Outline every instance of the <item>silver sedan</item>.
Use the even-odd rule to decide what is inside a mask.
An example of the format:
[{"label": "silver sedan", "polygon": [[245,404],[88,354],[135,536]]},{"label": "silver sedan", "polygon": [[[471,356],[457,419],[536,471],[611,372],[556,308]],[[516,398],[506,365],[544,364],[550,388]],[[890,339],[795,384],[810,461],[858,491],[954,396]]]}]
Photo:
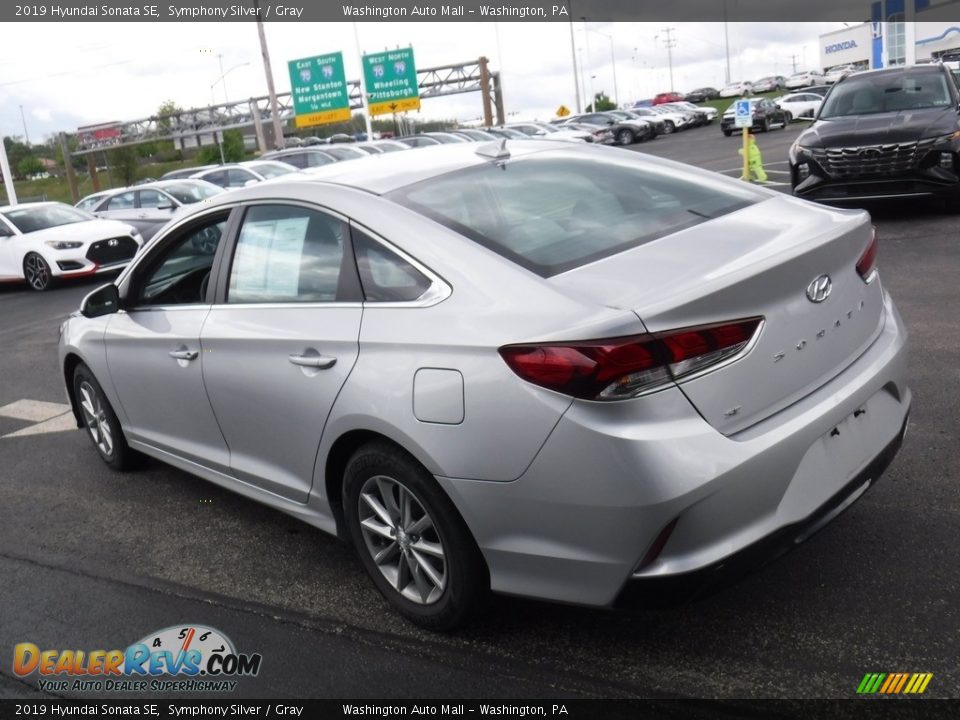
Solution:
[{"label": "silver sedan", "polygon": [[876,268],[877,242],[867,213],[823,207],[677,163],[585,144],[499,141],[422,148],[414,162],[404,153],[381,154],[217,196],[163,229],[116,282],[91,293],[61,329],[60,363],[76,419],[108,466],[127,471],[149,455],[349,540],[378,590],[406,617],[427,628],[448,629],[468,619],[489,590],[582,605],[609,606],[633,591],[654,592],[658,583],[735,564],[735,559],[776,554],[808,537],[869,489],[898,450],[912,399],[905,382],[906,330]]}]

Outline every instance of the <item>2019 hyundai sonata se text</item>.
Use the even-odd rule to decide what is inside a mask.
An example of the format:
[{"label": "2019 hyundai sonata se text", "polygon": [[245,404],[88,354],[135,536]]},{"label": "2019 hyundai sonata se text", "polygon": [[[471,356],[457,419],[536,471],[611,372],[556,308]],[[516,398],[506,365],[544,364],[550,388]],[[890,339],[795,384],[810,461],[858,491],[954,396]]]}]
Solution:
[{"label": "2019 hyundai sonata se text", "polygon": [[[415,163],[401,153],[372,156],[217,196],[161,231],[116,282],[92,293],[61,329],[60,362],[73,410],[106,463],[127,469],[142,452],[350,540],[378,590],[405,616],[429,628],[450,629],[467,618],[489,590],[593,606],[610,606],[634,583],[707,570],[776,539],[793,545],[838,513],[874,483],[899,446],[912,398],[905,382],[906,330],[875,269],[876,241],[867,213],[822,207],[680,164],[614,149],[544,140],[423,147]],[[219,239],[211,245],[190,241],[199,232]]]}]

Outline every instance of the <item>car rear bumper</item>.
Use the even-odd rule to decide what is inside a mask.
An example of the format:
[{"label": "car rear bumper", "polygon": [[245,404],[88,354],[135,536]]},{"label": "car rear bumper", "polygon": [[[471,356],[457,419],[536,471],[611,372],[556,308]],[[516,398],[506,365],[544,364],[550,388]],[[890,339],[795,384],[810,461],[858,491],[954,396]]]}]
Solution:
[{"label": "car rear bumper", "polygon": [[[523,476],[507,484],[438,477],[470,527],[487,561],[494,591],[588,605],[611,606],[632,581],[687,577],[696,572],[711,573],[742,552],[751,557],[750,549],[802,539],[806,532],[831,519],[848,498],[857,499],[896,453],[912,398],[906,384],[906,332],[891,300],[886,296],[884,325],[876,340],[856,361],[811,395],[734,436],[725,437],[704,421],[677,387],[620,404],[574,401]],[[665,539],[658,555],[650,552]]]}]

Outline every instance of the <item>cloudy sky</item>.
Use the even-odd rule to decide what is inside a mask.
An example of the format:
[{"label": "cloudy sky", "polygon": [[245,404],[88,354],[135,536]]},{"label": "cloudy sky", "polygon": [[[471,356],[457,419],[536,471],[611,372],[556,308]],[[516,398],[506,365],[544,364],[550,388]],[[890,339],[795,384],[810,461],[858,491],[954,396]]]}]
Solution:
[{"label": "cloudy sky", "polygon": [[[0,134],[22,136],[25,128],[34,143],[59,130],[71,132],[81,125],[150,116],[168,98],[184,107],[207,106],[213,98],[237,100],[267,94],[255,23],[201,23],[54,23],[9,25],[0,49]],[[560,104],[575,108],[570,23],[359,23],[357,24],[361,49],[366,53],[412,44],[417,66],[423,68],[471,60],[485,54],[502,74],[507,112],[518,119],[549,118]],[[619,102],[624,103],[670,89],[664,25],[640,23],[589,23],[589,33],[581,22],[573,23],[574,42],[588,88],[614,96],[613,53]],[[818,35],[844,27],[842,23],[730,23],[729,28],[731,79],[755,79],[768,74],[791,74],[795,60],[800,70],[818,64]],[[277,92],[290,91],[286,61],[342,49],[348,78],[359,76],[359,63],[351,23],[267,23],[266,28]],[[673,88],[680,92],[707,85],[721,87],[725,76],[724,26],[718,23],[673,23]],[[420,117],[477,120],[482,112],[478,93],[424,101]],[[228,76],[217,84],[221,60]]]}]

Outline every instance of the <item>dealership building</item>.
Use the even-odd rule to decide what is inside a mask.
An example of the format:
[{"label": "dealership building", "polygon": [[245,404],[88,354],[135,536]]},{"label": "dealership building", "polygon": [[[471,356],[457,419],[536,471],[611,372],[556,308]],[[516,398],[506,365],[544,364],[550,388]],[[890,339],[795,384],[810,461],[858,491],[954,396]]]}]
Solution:
[{"label": "dealership building", "polygon": [[820,36],[820,67],[824,70],[851,63],[861,69],[869,69],[933,61],[946,54],[960,52],[960,7],[955,0],[880,0],[869,5],[870,21]]}]

